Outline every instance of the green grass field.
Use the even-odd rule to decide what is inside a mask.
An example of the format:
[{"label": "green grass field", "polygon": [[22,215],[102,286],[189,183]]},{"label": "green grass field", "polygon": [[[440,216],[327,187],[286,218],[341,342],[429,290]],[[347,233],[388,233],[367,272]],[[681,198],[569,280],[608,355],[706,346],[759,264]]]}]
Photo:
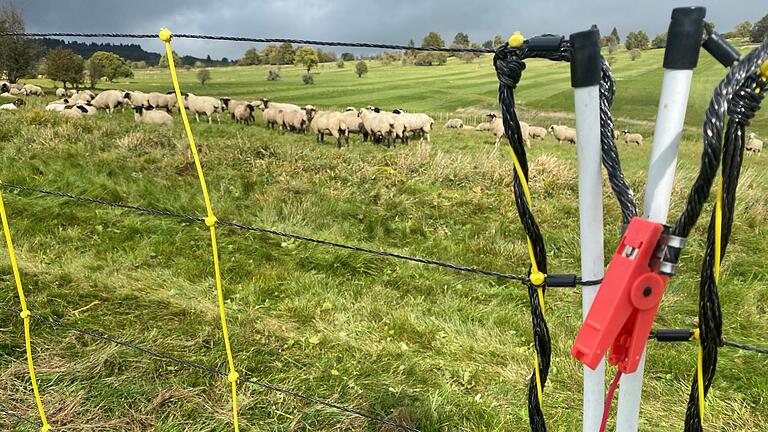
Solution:
[{"label": "green grass field", "polygon": [[[259,380],[411,425],[425,431],[527,431],[526,388],[534,357],[526,291],[520,284],[223,228],[219,239],[231,336],[237,368]],[[193,123],[218,218],[351,244],[427,257],[509,273],[524,273],[528,267],[524,233],[518,221],[511,189],[512,169],[505,152],[493,152],[493,137],[469,130],[446,130],[438,123],[431,144],[413,142],[389,150],[353,139],[349,148],[315,144],[314,137],[266,130],[259,119],[254,126],[236,125],[227,118],[221,126]],[[226,369],[206,227],[3,189],[31,311],[220,369]],[[31,98],[23,111],[0,113],[0,180],[192,214],[205,214],[196,176],[179,168],[189,162],[181,121],[171,130],[134,124],[131,112],[72,120],[42,111],[44,101]],[[232,431],[228,382],[95,340],[33,324],[33,349],[44,401],[52,426],[66,430]],[[474,63],[425,68],[370,64],[370,74],[358,80],[350,62],[343,70],[331,65],[319,69],[313,87],[300,84],[301,70],[284,66],[280,82],[266,82],[266,67],[212,69],[213,81],[203,88],[195,82],[194,71],[181,71],[182,90],[194,93],[340,107],[374,105],[435,113],[477,114],[496,108],[497,83],[489,55]],[[768,340],[768,280],[765,223],[768,217],[765,156],[745,158],[734,230],[720,288],[726,338],[764,347]],[[529,152],[534,210],[546,240],[551,272],[579,272],[576,148],[549,139],[534,142]],[[716,382],[707,400],[706,431],[764,431],[768,421],[766,356],[722,348]],[[544,397],[544,412],[552,432],[581,429],[581,365],[568,354],[581,320],[581,295],[576,289],[551,289],[547,297],[547,313],[553,341],[553,366]],[[614,69],[619,90],[614,110],[618,127],[642,132],[647,140],[642,148],[619,145],[625,172],[641,203],[661,76],[661,50],[653,50],[634,63],[622,52]],[[650,344],[640,430],[655,431],[681,430],[696,359],[695,344]],[[376,424],[264,389],[240,386],[241,431],[387,431]],[[518,93],[524,119],[533,124],[572,123],[572,98],[567,65],[530,60]],[[711,91],[726,71],[702,53],[693,86],[670,213],[676,217],[697,171],[701,145],[700,128]],[[25,362],[22,321],[0,311],[0,405],[33,419],[37,416]],[[659,327],[687,328],[695,326],[699,273],[708,217],[703,216],[689,241],[677,275],[671,281],[656,321]],[[166,91],[171,87],[167,71],[139,71],[133,80],[100,87]],[[610,256],[618,238],[620,214],[606,184],[606,256]],[[7,256],[0,252],[1,305],[19,307]],[[768,117],[763,111],[753,122],[752,131],[768,136]],[[2,430],[28,430],[2,416]]]}]

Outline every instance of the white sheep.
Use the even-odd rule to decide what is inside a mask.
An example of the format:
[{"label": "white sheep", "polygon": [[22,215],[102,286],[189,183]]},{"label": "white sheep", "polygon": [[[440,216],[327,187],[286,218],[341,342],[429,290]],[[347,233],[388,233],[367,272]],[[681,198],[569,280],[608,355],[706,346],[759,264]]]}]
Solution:
[{"label": "white sheep", "polygon": [[576,142],[576,130],[567,126],[551,125],[548,131],[557,139],[559,143],[566,141],[575,144]]},{"label": "white sheep", "polygon": [[35,85],[29,84],[25,84],[21,89],[26,91],[27,95],[32,95],[42,97],[40,96],[45,96],[45,94],[41,87]]},{"label": "white sheep", "polygon": [[459,129],[464,128],[464,125],[462,120],[457,118],[452,118],[454,119],[450,119],[445,123],[444,128],[454,128]]},{"label": "white sheep", "polygon": [[236,107],[232,114],[237,123],[241,123],[248,124],[253,123],[255,119],[253,115],[254,109],[253,105],[249,103]]},{"label": "white sheep", "polygon": [[67,92],[65,89],[61,88],[57,88],[55,91],[56,98],[57,97],[62,98],[66,96],[67,96]]},{"label": "white sheep", "polygon": [[294,104],[273,102],[266,98],[265,97],[262,101],[260,109],[264,109],[271,108],[286,110],[300,110],[299,106]]},{"label": "white sheep", "polygon": [[255,109],[257,106],[252,104],[251,102],[239,100],[235,100],[228,97],[220,98],[220,99],[223,104],[223,111],[226,111],[232,113],[232,118],[235,119],[234,113],[240,106],[244,106],[250,103]]},{"label": "white sheep", "polygon": [[84,115],[83,114],[80,110],[74,109],[65,109],[61,111],[60,110],[59,114],[65,117],[74,118],[80,118]]},{"label": "white sheep", "polygon": [[18,108],[19,107],[24,105],[25,104],[24,100],[20,99],[16,99],[13,103],[9,103],[1,105],[0,106],[0,110],[17,110]]},{"label": "white sheep", "polygon": [[107,111],[111,115],[115,108],[123,106],[124,102],[124,93],[120,91],[116,90],[106,90],[95,97],[91,103],[94,106],[99,109],[103,109]]},{"label": "white sheep", "polygon": [[353,107],[348,107],[344,113],[342,113],[346,124],[348,133],[352,133],[361,134],[363,138],[363,141],[367,141],[369,135],[367,130],[362,120],[359,116],[358,110]]},{"label": "white sheep", "polygon": [[745,150],[749,153],[754,153],[758,155],[762,152],[764,142],[762,140],[758,139],[755,133],[750,133],[747,141],[745,145]]},{"label": "white sheep", "polygon": [[643,139],[642,135],[635,133],[631,133],[627,130],[625,130],[621,133],[623,134],[623,139],[625,143],[633,143],[638,145],[638,146],[642,145],[643,141]]},{"label": "white sheep", "polygon": [[223,104],[220,100],[209,96],[198,96],[191,93],[185,95],[184,99],[189,108],[195,115],[197,123],[199,120],[199,115],[204,114],[207,116],[209,125],[212,123],[212,116],[215,112],[217,119],[217,123],[221,125],[220,114],[222,112]]},{"label": "white sheep", "polygon": [[275,108],[265,108],[262,113],[262,117],[265,124],[270,129],[276,126],[281,127],[277,120],[278,120],[278,115],[281,115],[282,110]]},{"label": "white sheep", "polygon": [[15,87],[12,86],[9,91],[10,96],[26,96],[28,92],[24,89],[19,89]]},{"label": "white sheep", "polygon": [[529,129],[529,137],[532,138],[543,139],[546,137],[547,133],[547,129],[542,127],[534,126],[530,126]]},{"label": "white sheep", "polygon": [[154,107],[154,109],[165,109],[169,114],[177,105],[177,98],[175,92],[162,93],[156,92],[152,92],[147,94],[147,100],[148,104]]},{"label": "white sheep", "polygon": [[172,126],[174,121],[172,116],[168,112],[155,110],[151,105],[146,107],[139,105],[134,107],[134,118],[137,123],[156,124],[161,124],[169,126]]},{"label": "white sheep", "polygon": [[310,121],[310,126],[317,136],[316,137],[318,143],[323,142],[325,134],[333,135],[336,139],[338,148],[342,147],[341,141],[343,137],[347,145],[349,145],[349,135],[347,129],[346,123],[342,114],[337,112],[323,111],[317,111],[312,117]]},{"label": "white sheep", "polygon": [[480,122],[475,128],[475,130],[483,132],[492,130],[491,129],[490,122]]},{"label": "white sheep", "polygon": [[368,108],[361,108],[358,114],[363,122],[365,128],[372,137],[373,141],[382,140],[386,140],[387,144],[387,147],[391,147],[395,124],[393,119],[376,112],[372,109]]},{"label": "white sheep", "polygon": [[138,106],[145,106],[145,107],[149,105],[149,95],[140,91],[129,91],[123,93],[123,99],[135,107]]},{"label": "white sheep", "polygon": [[279,110],[278,117],[277,115],[278,122],[281,126],[289,130],[299,132],[305,132],[316,111],[315,107],[309,106],[303,107],[299,110]]},{"label": "white sheep", "polygon": [[407,130],[413,133],[414,137],[418,134],[422,140],[426,138],[427,142],[431,141],[430,134],[434,121],[431,117],[423,113],[408,113],[401,109],[397,109],[392,112],[400,115],[404,119]]},{"label": "white sheep", "polygon": [[51,102],[46,106],[45,110],[49,111],[53,111],[60,112],[66,109],[70,102],[68,99],[62,99],[55,101]]},{"label": "white sheep", "polygon": [[96,107],[89,103],[79,102],[73,105],[70,109],[74,110],[78,110],[85,116],[90,116],[97,115],[98,111]]}]

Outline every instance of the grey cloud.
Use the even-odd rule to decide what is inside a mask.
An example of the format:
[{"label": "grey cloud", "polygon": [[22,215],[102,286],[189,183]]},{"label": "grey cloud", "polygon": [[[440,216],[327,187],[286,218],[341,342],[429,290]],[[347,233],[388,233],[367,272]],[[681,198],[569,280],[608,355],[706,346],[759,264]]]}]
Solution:
[{"label": "grey cloud", "polygon": [[[418,44],[428,31],[438,31],[449,44],[456,32],[465,31],[476,41],[492,39],[495,34],[508,35],[518,30],[527,35],[546,33],[570,34],[596,24],[607,34],[615,25],[623,37],[628,31],[645,30],[651,37],[667,28],[672,7],[691,5],[684,1],[650,0],[639,2],[625,2],[614,0],[554,1],[475,1],[435,0],[387,1],[277,0],[271,1],[213,0],[136,0],[128,2],[81,0],[14,0],[24,10],[29,31],[127,32],[154,33],[165,25],[178,33],[195,33],[393,43],[405,43],[412,37]],[[715,22],[719,30],[729,30],[743,20],[756,21],[766,13],[764,0],[746,0],[734,2],[707,0],[698,3],[708,8],[707,19]],[[180,53],[204,56],[238,58],[248,46],[240,43],[177,40],[174,47]],[[162,48],[159,41],[140,41],[147,50],[159,52]]]}]

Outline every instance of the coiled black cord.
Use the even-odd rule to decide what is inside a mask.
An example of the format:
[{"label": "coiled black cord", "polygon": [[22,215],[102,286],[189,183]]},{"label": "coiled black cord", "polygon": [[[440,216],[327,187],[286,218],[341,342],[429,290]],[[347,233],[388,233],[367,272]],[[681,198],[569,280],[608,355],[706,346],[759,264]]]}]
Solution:
[{"label": "coiled black cord", "polygon": [[[758,110],[765,95],[766,84],[754,71],[741,81],[738,88],[727,102],[727,113],[729,117],[725,134],[722,157],[722,225],[720,243],[720,260],[724,257],[732,230],[738,182],[745,149],[745,129]],[[702,366],[704,390],[706,396],[715,378],[718,356],[718,350],[722,343],[722,315],[715,272],[716,210],[713,210],[708,229],[707,242],[700,277],[699,314],[699,332],[702,349]],[[691,387],[685,421],[685,432],[703,432],[698,399],[698,380],[694,379]]]}]

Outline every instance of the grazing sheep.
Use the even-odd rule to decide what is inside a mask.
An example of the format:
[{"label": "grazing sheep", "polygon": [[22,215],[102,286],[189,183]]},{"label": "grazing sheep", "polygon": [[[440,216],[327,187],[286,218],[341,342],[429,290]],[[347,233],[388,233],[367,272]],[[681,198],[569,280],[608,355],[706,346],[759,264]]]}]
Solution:
[{"label": "grazing sheep", "polygon": [[156,109],[165,109],[169,114],[177,105],[177,100],[175,92],[169,92],[165,94],[157,92],[152,92],[147,95],[147,100],[148,104],[152,106]]},{"label": "grazing sheep", "polygon": [[18,109],[18,107],[22,106],[25,104],[24,100],[20,99],[16,99],[13,103],[11,103],[0,105],[0,110],[14,110]]},{"label": "grazing sheep", "polygon": [[234,112],[240,107],[245,105],[250,104],[256,109],[257,105],[253,105],[251,102],[238,100],[234,100],[228,97],[225,97],[220,99],[223,104],[222,110],[232,113],[232,118],[235,119]]},{"label": "grazing sheep", "polygon": [[154,124],[162,124],[172,126],[174,121],[172,116],[168,113],[164,111],[160,111],[156,110],[150,105],[146,107],[139,105],[134,107],[134,118],[137,123]]},{"label": "grazing sheep", "polygon": [[[502,119],[498,117],[495,113],[491,112],[486,115],[489,119],[489,130],[493,133],[496,138],[495,147],[498,147],[501,142],[505,137],[505,131]],[[521,131],[522,127],[523,122],[521,125]]]},{"label": "grazing sheep", "polygon": [[368,140],[369,135],[367,130],[362,120],[359,116],[358,111],[353,107],[348,107],[344,113],[342,113],[346,124],[348,133],[354,133],[361,134],[364,142]]},{"label": "grazing sheep", "polygon": [[278,116],[282,116],[282,110],[275,108],[268,108],[263,110],[262,115],[263,120],[266,126],[271,129],[276,126],[281,127],[281,124],[278,123]]},{"label": "grazing sheep", "polygon": [[32,95],[42,97],[40,96],[45,96],[45,94],[42,89],[41,87],[35,85],[29,84],[25,84],[21,89],[26,91],[27,95]]},{"label": "grazing sheep", "polygon": [[621,133],[623,134],[623,139],[625,143],[634,143],[638,145],[638,146],[642,145],[643,141],[643,139],[642,135],[635,133],[631,133],[627,130],[625,130]]},{"label": "grazing sheep", "polygon": [[130,91],[123,93],[123,99],[135,107],[138,106],[149,106],[149,95],[140,91]]},{"label": "grazing sheep", "polygon": [[300,107],[298,105],[287,103],[281,103],[273,102],[266,98],[262,98],[261,109],[273,108],[277,109],[288,110],[300,110]]},{"label": "grazing sheep", "polygon": [[253,105],[249,103],[238,106],[232,114],[233,117],[237,123],[241,123],[248,124],[252,123],[256,120],[253,115],[254,109]]},{"label": "grazing sheep", "polygon": [[19,89],[15,87],[12,86],[9,91],[10,96],[26,96],[28,92],[24,89]]},{"label": "grazing sheep", "polygon": [[559,143],[566,141],[575,144],[576,142],[576,130],[567,126],[551,125],[548,131],[557,139]]},{"label": "grazing sheep", "polygon": [[490,122],[482,122],[475,127],[475,130],[480,131],[490,131],[491,129]]},{"label": "grazing sheep", "polygon": [[393,111],[404,119],[407,130],[413,133],[414,137],[418,134],[421,140],[426,138],[427,142],[431,141],[430,133],[434,120],[426,114],[420,113],[407,113],[403,110],[397,109]]},{"label": "grazing sheep", "polygon": [[312,117],[310,122],[310,126],[316,134],[316,139],[318,143],[323,142],[325,134],[333,135],[336,139],[338,148],[342,147],[341,141],[343,137],[347,145],[349,145],[349,136],[344,116],[339,112],[317,111]]},{"label": "grazing sheep", "polygon": [[454,119],[449,119],[444,126],[444,128],[454,128],[459,129],[464,128],[464,125],[462,120],[457,118],[452,118]]},{"label": "grazing sheep", "polygon": [[392,138],[394,131],[395,124],[393,119],[376,112],[372,109],[368,108],[361,108],[358,114],[363,122],[365,128],[372,137],[374,142],[378,140],[386,140],[388,149],[392,143]]},{"label": "grazing sheep", "polygon": [[543,139],[546,137],[547,133],[547,129],[542,127],[533,126],[529,126],[529,137],[532,138]]},{"label": "grazing sheep", "polygon": [[223,104],[220,100],[209,96],[198,96],[191,93],[187,93],[184,98],[189,108],[195,115],[197,122],[199,122],[199,115],[204,114],[208,117],[208,124],[212,124],[212,116],[215,112],[217,119],[217,123],[221,125],[220,114],[222,112]]},{"label": "grazing sheep", "polygon": [[104,109],[111,115],[116,107],[122,107],[124,103],[124,93],[120,91],[116,90],[106,90],[95,97],[91,103],[94,106],[99,109]]},{"label": "grazing sheep", "polygon": [[749,153],[754,153],[759,155],[762,151],[764,142],[762,140],[758,139],[755,133],[750,133],[747,141],[745,145],[745,150]]},{"label": "grazing sheep", "polygon": [[309,124],[317,110],[312,106],[301,107],[301,110],[280,110],[277,116],[278,122],[282,127],[288,130],[304,133],[307,129]]},{"label": "grazing sheep", "polygon": [[393,113],[381,113],[380,109],[376,107],[373,111],[379,113],[382,115],[391,119],[393,126],[392,134],[393,139],[393,143],[398,139],[400,139],[401,143],[408,143],[408,128],[405,117],[405,114]]}]

